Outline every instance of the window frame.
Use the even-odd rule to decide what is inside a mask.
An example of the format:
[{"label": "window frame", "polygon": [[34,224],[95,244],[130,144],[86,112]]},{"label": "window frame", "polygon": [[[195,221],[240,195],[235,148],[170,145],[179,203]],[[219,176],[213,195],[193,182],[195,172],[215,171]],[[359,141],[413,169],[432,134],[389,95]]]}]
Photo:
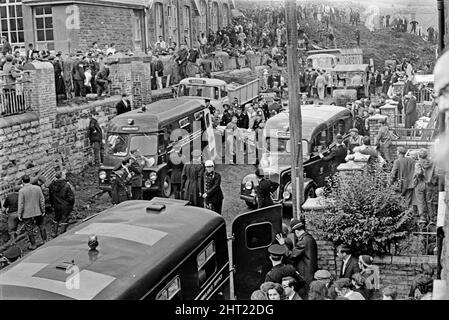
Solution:
[{"label": "window frame", "polygon": [[[39,6],[34,8],[33,15],[34,33],[37,44],[42,45],[46,45],[47,50],[54,50],[55,37],[54,36],[53,11],[51,6]],[[38,29],[37,24],[37,19],[43,19],[43,27]],[[47,28],[45,21],[49,18],[51,19],[51,28]],[[43,31],[44,40],[39,40],[39,31]],[[52,38],[50,41],[47,37],[47,32],[51,31]],[[42,9],[42,13],[36,12],[40,9]],[[49,14],[47,11],[49,7],[51,11]]]},{"label": "window frame", "polygon": [[[22,49],[25,49],[25,43],[24,24],[22,4],[22,0],[3,0],[4,2],[0,4],[0,8],[4,8],[5,14],[0,17],[0,34],[5,35],[10,43],[12,48],[16,46]],[[1,28],[1,23],[6,23],[6,27],[4,31],[2,27]],[[12,7],[14,11],[14,15],[11,15],[11,11]],[[12,22],[15,26],[15,30],[12,30]],[[21,20],[21,28],[19,28],[19,20]],[[21,35],[23,41],[21,41]],[[18,13],[20,9],[20,14]],[[14,35],[14,37],[11,36]]]},{"label": "window frame", "polygon": [[273,230],[273,226],[271,222],[267,221],[263,221],[263,222],[256,223],[246,226],[245,231],[245,247],[249,250],[257,250],[265,248],[267,248],[274,242],[273,235],[270,231],[271,236],[271,240],[268,245],[264,246],[256,247],[252,248],[248,247],[248,236],[247,238],[248,233],[248,229],[255,226],[267,224],[270,226],[270,230]]}]

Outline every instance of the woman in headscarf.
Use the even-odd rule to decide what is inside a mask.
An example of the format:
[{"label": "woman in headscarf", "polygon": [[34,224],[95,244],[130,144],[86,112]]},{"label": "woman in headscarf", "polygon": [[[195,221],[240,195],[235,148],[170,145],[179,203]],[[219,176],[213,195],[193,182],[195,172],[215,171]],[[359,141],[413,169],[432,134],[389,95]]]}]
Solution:
[{"label": "woman in headscarf", "polygon": [[360,273],[365,279],[365,286],[369,293],[369,298],[371,301],[378,292],[379,294],[380,286],[380,274],[379,267],[373,264],[373,258],[368,255],[359,255],[359,263]]}]

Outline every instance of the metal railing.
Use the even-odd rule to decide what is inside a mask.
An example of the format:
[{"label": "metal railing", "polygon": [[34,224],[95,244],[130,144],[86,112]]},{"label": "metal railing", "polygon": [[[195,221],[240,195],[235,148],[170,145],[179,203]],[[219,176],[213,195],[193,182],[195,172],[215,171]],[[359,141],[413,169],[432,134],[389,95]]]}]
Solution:
[{"label": "metal railing", "polygon": [[2,75],[1,79],[0,88],[0,117],[4,117],[17,114],[23,113],[31,108],[31,89],[24,85],[30,81],[24,80],[16,81],[13,83],[6,84],[4,80],[6,76]]}]

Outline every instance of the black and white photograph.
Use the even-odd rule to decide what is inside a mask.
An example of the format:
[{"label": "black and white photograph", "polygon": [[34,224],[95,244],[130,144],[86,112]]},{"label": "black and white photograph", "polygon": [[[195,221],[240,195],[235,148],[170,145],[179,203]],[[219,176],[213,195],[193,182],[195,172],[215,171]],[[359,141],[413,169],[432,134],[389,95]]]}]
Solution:
[{"label": "black and white photograph", "polygon": [[[0,300],[126,300],[167,301],[154,309],[171,319],[222,318],[245,315],[261,318],[289,317],[307,302],[281,304],[269,300],[449,300],[449,0],[0,0]],[[195,300],[209,300],[200,304],[190,304]]]}]

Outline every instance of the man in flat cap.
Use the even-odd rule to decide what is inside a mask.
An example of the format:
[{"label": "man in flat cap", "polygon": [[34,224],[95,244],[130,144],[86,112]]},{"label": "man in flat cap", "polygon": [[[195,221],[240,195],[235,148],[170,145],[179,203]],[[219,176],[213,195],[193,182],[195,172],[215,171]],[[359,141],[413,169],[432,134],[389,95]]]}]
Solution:
[{"label": "man in flat cap", "polygon": [[[297,219],[292,219],[290,226],[291,229],[294,234],[294,246],[292,252],[291,257],[294,263],[296,270],[302,275],[305,280],[307,284],[304,289],[306,293],[310,284],[314,279],[314,275],[318,268],[317,262],[318,260],[317,248],[317,244],[313,236],[306,231],[305,223],[304,219],[299,220]],[[301,294],[302,289],[299,293]]]},{"label": "man in flat cap", "polygon": [[255,173],[256,177],[258,180],[258,185],[255,189],[256,195],[256,202],[258,208],[262,208],[270,206],[274,204],[270,194],[275,191],[279,186],[279,184],[268,179],[264,178],[262,171],[258,168]]},{"label": "man in flat cap", "polygon": [[398,187],[397,191],[405,198],[407,206],[412,206],[413,195],[414,189],[413,178],[415,167],[415,160],[410,157],[406,157],[406,149],[403,147],[398,147],[397,152],[398,158],[394,161],[393,166],[391,173],[391,183],[393,184],[398,183]]},{"label": "man in flat cap", "polygon": [[271,270],[267,273],[265,278],[265,282],[273,282],[277,283],[282,284],[282,278],[290,276],[294,278],[297,282],[299,287],[303,287],[306,283],[302,276],[296,270],[292,265],[283,263],[283,259],[287,252],[285,245],[273,244],[268,248],[269,258],[273,266]]},{"label": "man in flat cap", "polygon": [[183,193],[183,199],[190,202],[190,204],[194,206],[203,207],[203,202],[202,197],[204,193],[203,187],[204,171],[204,167],[201,161],[202,154],[201,150],[194,150],[192,153],[192,162],[185,163],[182,170],[181,179],[181,190]]},{"label": "man in flat cap", "polygon": [[343,138],[341,134],[337,134],[336,137],[336,144],[334,148],[333,147],[329,155],[325,156],[321,153],[319,153],[320,158],[321,158],[325,161],[330,161],[331,163],[331,172],[333,173],[337,171],[337,167],[342,163],[346,162],[345,158],[347,157],[348,151],[346,147],[343,143]]},{"label": "man in flat cap", "polygon": [[338,297],[335,291],[334,280],[330,272],[326,270],[321,269],[317,271],[316,271],[314,275],[314,279],[318,281],[323,282],[328,290],[328,298],[332,300],[334,300]]}]

